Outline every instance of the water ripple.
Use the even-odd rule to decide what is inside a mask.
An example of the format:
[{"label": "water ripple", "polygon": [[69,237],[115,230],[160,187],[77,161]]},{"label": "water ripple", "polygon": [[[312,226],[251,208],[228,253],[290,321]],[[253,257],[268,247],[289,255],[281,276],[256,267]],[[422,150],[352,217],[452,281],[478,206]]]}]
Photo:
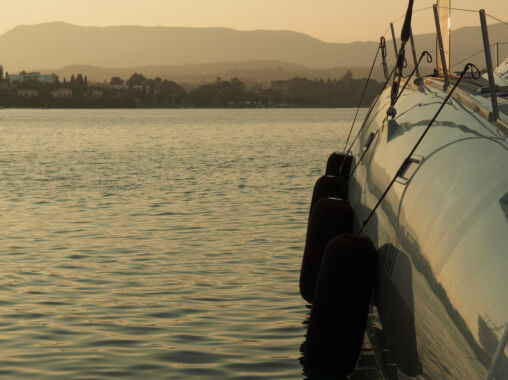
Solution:
[{"label": "water ripple", "polygon": [[298,359],[308,311],[298,295],[298,278],[312,187],[329,154],[343,138],[354,110],[2,110],[0,153],[0,206],[2,234],[0,248],[0,378],[71,379],[187,379],[191,378],[242,379],[293,379],[303,377]]}]

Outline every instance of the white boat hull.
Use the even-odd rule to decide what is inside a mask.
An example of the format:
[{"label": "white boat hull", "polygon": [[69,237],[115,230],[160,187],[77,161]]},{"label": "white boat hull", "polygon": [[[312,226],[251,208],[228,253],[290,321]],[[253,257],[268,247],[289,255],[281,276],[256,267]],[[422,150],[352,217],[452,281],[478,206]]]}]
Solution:
[{"label": "white boat hull", "polygon": [[[376,330],[376,319],[372,320],[370,331],[378,331],[378,352],[387,349],[380,359],[386,364],[393,363],[396,376],[435,379],[446,378],[469,379],[485,379],[490,369],[494,370],[498,378],[508,378],[508,348],[502,346],[502,336],[508,320],[508,219],[502,197],[508,198],[508,143],[505,130],[453,98],[445,107],[415,153],[414,162],[404,175],[397,180],[362,232],[370,238],[379,250],[379,270],[375,301],[382,328]],[[386,122],[386,111],[390,103],[390,87],[381,94],[379,101],[371,111],[360,135],[353,147],[353,168],[358,164],[369,140],[375,135],[373,142],[349,182],[350,201],[355,212],[354,233],[358,231],[447,95],[430,79],[423,86],[409,85],[397,103],[396,123]],[[496,349],[500,349],[496,368],[492,368]]]}]

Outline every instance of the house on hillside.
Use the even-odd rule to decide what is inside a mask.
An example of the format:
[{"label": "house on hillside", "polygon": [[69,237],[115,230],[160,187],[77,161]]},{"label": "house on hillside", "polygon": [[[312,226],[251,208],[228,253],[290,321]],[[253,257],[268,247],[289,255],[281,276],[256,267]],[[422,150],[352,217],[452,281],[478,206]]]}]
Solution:
[{"label": "house on hillside", "polygon": [[136,91],[141,92],[148,94],[149,94],[149,86],[145,85],[132,85],[132,89]]},{"label": "house on hillside", "polygon": [[109,84],[108,87],[112,89],[119,90],[128,90],[129,88],[129,86],[125,84]]},{"label": "house on hillside", "polygon": [[39,93],[37,90],[31,89],[21,89],[17,91],[17,95],[18,97],[27,98],[32,98],[39,97]]},{"label": "house on hillside", "polygon": [[72,98],[73,94],[71,89],[67,88],[60,88],[53,90],[51,93],[52,97],[58,99],[67,99]]},{"label": "house on hillside", "polygon": [[269,88],[274,91],[288,91],[290,87],[296,84],[300,78],[292,78],[294,79],[286,80],[277,80],[271,81],[270,87]]},{"label": "house on hillside", "polygon": [[89,91],[88,92],[87,94],[90,98],[95,99],[99,99],[103,98],[103,91],[101,90],[93,89]]},{"label": "house on hillside", "polygon": [[8,74],[7,79],[9,83],[18,82],[23,82],[31,80],[37,81],[42,83],[46,83],[53,84],[57,82],[58,78],[55,74],[51,74],[47,75],[36,72],[27,73],[23,71],[18,74]]}]

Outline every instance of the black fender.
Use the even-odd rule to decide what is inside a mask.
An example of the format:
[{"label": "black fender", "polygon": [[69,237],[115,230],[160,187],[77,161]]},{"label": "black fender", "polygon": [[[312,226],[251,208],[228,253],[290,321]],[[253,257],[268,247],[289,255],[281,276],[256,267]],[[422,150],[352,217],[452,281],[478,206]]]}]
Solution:
[{"label": "black fender", "polygon": [[346,153],[340,152],[333,152],[329,157],[327,163],[325,175],[332,175],[341,177],[345,179],[349,177],[350,170],[353,156]]},{"label": "black fender", "polygon": [[302,263],[300,275],[300,292],[302,296],[307,302],[312,303],[313,296],[316,282],[319,272],[323,255],[328,244],[331,239],[343,233],[352,233],[353,213],[351,205],[346,201],[341,199],[326,197],[319,200],[312,209],[308,224],[306,243]]},{"label": "black fender", "polygon": [[376,282],[377,264],[377,254],[374,246],[368,238],[358,237],[348,234],[342,234],[329,242],[324,255],[317,282],[303,351],[303,360],[304,368],[324,375],[336,377],[348,375],[353,371],[361,349],[373,291]]}]

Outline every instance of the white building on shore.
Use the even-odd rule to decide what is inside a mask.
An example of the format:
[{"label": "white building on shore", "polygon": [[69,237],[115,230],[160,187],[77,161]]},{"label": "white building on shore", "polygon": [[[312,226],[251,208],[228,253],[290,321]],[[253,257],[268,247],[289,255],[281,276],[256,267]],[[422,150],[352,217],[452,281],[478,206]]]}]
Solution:
[{"label": "white building on shore", "polygon": [[57,82],[58,77],[54,74],[42,74],[39,72],[35,72],[27,73],[23,71],[18,74],[8,74],[7,78],[10,83],[17,82],[22,82],[26,81],[33,80],[44,83],[48,83],[53,84]]},{"label": "white building on shore", "polygon": [[62,99],[67,99],[72,98],[73,94],[71,89],[67,88],[59,88],[52,91],[51,94],[53,98]]},{"label": "white building on shore", "polygon": [[27,98],[32,98],[39,97],[39,93],[37,90],[31,89],[22,89],[17,91],[17,95],[18,97]]}]

